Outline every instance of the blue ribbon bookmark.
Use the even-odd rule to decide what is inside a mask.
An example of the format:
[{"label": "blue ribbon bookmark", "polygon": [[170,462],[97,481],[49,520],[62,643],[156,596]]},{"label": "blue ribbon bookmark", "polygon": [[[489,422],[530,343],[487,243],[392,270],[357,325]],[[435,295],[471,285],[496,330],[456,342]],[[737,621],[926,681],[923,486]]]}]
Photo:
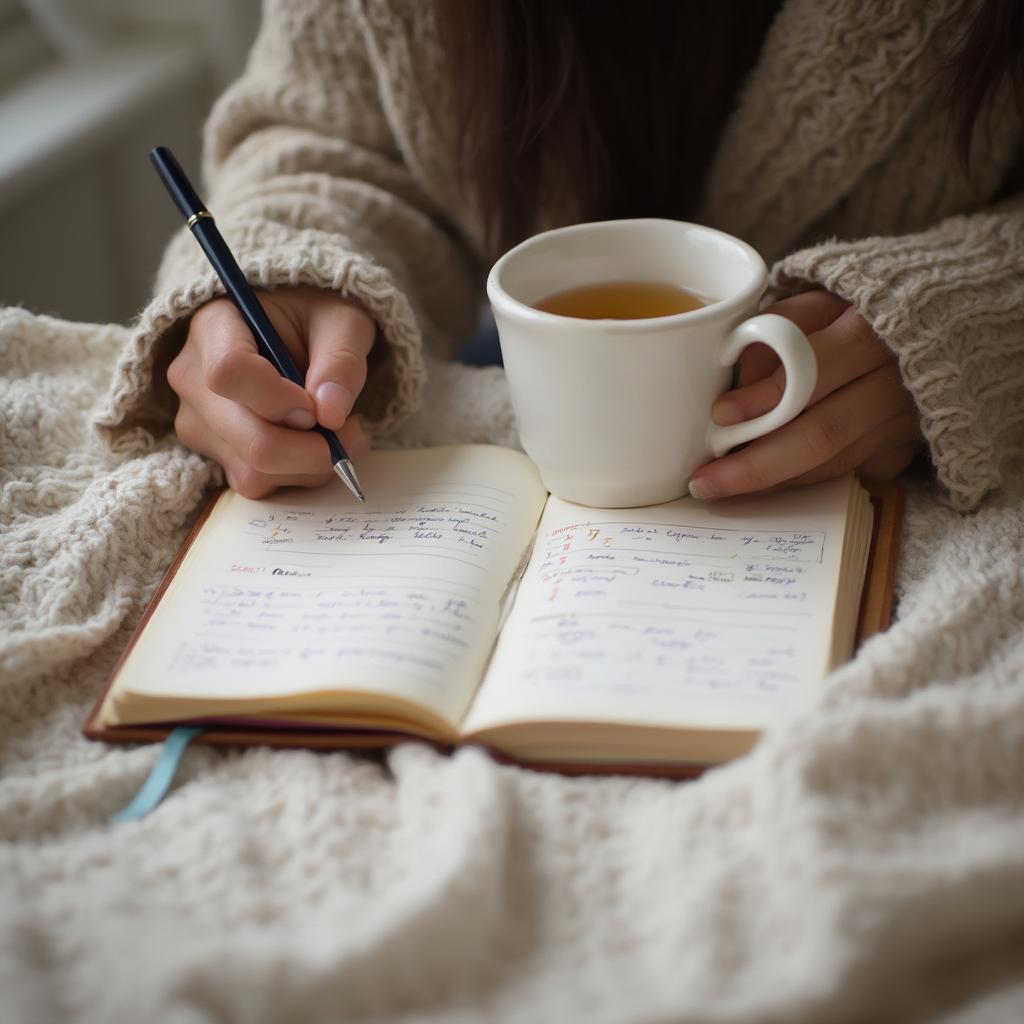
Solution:
[{"label": "blue ribbon bookmark", "polygon": [[120,822],[138,820],[146,816],[160,803],[172,784],[186,748],[193,739],[205,730],[203,726],[174,728],[168,735],[148,777],[129,804],[111,818],[111,822]]}]

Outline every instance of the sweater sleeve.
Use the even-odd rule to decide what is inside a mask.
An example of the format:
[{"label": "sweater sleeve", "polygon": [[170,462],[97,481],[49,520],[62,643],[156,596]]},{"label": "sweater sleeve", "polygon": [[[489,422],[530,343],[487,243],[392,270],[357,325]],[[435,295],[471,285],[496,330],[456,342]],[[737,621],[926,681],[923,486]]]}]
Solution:
[{"label": "sweater sleeve", "polygon": [[[470,333],[480,297],[481,268],[410,165],[408,142],[400,143],[390,114],[396,87],[415,93],[408,69],[375,45],[374,27],[359,0],[269,0],[245,73],[216,103],[204,131],[204,170],[207,204],[251,285],[263,288],[306,285],[331,290],[364,306],[379,326],[372,371],[356,407],[378,432],[387,432],[416,407],[425,377],[423,349],[443,359]],[[224,290],[193,239],[183,229],[166,250],[153,298],[144,310],[117,367],[113,384],[93,423],[114,448],[124,430],[160,432],[170,427],[177,401],[166,382],[166,369],[183,342],[191,313]]]},{"label": "sweater sleeve", "polygon": [[969,215],[952,217],[921,233],[894,238],[868,238],[856,241],[832,241],[791,254],[774,266],[770,281],[780,296],[820,286],[851,302],[898,358],[903,381],[915,400],[937,475],[955,509],[970,510],[1003,481],[1011,463],[1024,449],[1024,195]]}]

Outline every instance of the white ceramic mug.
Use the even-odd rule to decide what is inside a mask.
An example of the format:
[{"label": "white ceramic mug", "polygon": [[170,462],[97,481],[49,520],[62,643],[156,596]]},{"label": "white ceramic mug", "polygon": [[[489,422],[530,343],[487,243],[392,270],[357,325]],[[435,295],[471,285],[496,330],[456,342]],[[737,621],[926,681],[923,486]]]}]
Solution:
[{"label": "white ceramic mug", "polygon": [[[793,419],[805,406],[816,383],[817,363],[807,338],[790,320],[771,314],[755,315],[767,281],[766,264],[751,246],[727,234],[695,224],[657,219],[636,219],[579,224],[538,234],[505,253],[492,268],[487,283],[523,447],[539,468],[546,487],[560,498],[596,507],[626,507],[660,503],[685,495],[691,474],[704,463]],[[712,301],[702,308],[669,316],[624,320],[571,318],[539,311],[532,306],[557,292],[606,281],[641,281],[674,284]],[[777,406],[763,416],[728,427],[712,423],[712,402],[730,386],[731,368],[746,346],[759,340],[776,350],[786,371],[786,389]]]}]

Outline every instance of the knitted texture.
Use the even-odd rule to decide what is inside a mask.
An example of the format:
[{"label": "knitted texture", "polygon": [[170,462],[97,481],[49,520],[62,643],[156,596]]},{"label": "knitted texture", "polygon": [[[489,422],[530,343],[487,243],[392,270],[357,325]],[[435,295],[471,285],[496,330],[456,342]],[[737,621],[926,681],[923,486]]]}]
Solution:
[{"label": "knitted texture", "polygon": [[[720,144],[700,219],[750,239],[777,266],[774,283],[790,292],[821,283],[854,302],[894,351],[921,412],[941,484],[912,478],[897,582],[899,621],[800,703],[745,758],[689,784],[609,778],[573,780],[500,766],[472,749],[447,758],[410,743],[381,758],[301,752],[189,750],[176,788],[149,819],[116,827],[107,822],[142,783],[157,753],[153,746],[114,749],[85,741],[78,730],[218,470],[174,443],[164,370],[194,311],[220,288],[184,232],[169,248],[153,300],[132,329],[65,324],[16,310],[0,311],[0,982],[5,1021],[312,1021],[356,1020],[745,1022],[996,1021],[1024,1019],[1024,568],[1024,476],[1021,472],[1020,213],[991,205],[1020,141],[1019,121],[1001,94],[968,178],[951,158],[942,105],[930,101],[930,57],[954,34],[969,3],[787,0]],[[455,190],[453,146],[429,4],[394,0],[273,0],[246,74],[219,102],[206,129],[207,200],[251,281],[267,287],[296,283],[337,290],[372,311],[390,355],[361,401],[391,445],[516,439],[503,373],[443,363],[474,320],[487,253],[474,215]],[[571,216],[568,199],[543,215],[552,224]]]},{"label": "knitted texture", "polygon": [[948,488],[955,508],[974,508],[988,489],[1002,480],[1006,463],[1024,448],[1024,245],[1024,199],[1018,199],[994,213],[951,218],[922,234],[903,237],[898,248],[877,237],[849,243],[831,242],[787,257],[774,269],[773,282],[781,291],[795,291],[814,283],[850,300],[898,356],[903,378],[922,414],[921,422],[940,481]]},{"label": "knitted texture", "polygon": [[[125,432],[117,453],[87,429],[129,330],[68,324],[11,310],[0,312],[0,982],[4,1022],[258,1021],[267,1024],[367,1021],[809,1022],[934,1021],[957,1024],[1024,1019],[1024,634],[1024,475],[1019,474],[969,518],[955,514],[926,481],[912,481],[898,576],[899,620],[792,710],[747,757],[689,783],[617,778],[569,779],[497,765],[475,749],[445,757],[412,743],[382,758],[291,751],[190,749],[168,799],[146,820],[115,826],[108,821],[142,783],[158,752],[154,746],[115,748],[83,740],[80,726],[214,474],[206,461],[142,430]],[[405,441],[510,440],[512,419],[501,371],[448,367],[432,374]]]},{"label": "knitted texture", "polygon": [[[1022,148],[1021,118],[1007,89],[999,91],[976,134],[969,175],[952,152],[949,105],[942,98],[941,61],[976,9],[971,0],[786,0],[718,145],[699,220],[746,238],[771,262],[789,255],[775,279],[791,290],[821,283],[855,302],[898,357],[905,383],[917,402],[938,473],[956,508],[972,507],[1005,477],[1005,465],[1021,445],[1024,398],[1024,285],[1018,267],[1024,221],[1018,209],[989,208]],[[431,4],[412,0],[271,0],[246,71],[218,102],[206,127],[205,167],[211,207],[251,281],[266,288],[295,283],[330,288],[362,304],[374,315],[390,355],[359,401],[379,436],[392,430],[420,401],[426,354],[444,360],[467,335],[476,316],[485,267],[498,254],[485,250],[481,220],[457,189],[456,139]],[[168,249],[155,294],[118,361],[110,394],[94,420],[115,447],[125,432],[167,430],[175,404],[162,376],[194,310],[220,290],[195,243],[183,232]],[[541,224],[556,225],[572,218],[573,198],[563,190],[539,216]],[[831,238],[869,241],[815,247]]]}]

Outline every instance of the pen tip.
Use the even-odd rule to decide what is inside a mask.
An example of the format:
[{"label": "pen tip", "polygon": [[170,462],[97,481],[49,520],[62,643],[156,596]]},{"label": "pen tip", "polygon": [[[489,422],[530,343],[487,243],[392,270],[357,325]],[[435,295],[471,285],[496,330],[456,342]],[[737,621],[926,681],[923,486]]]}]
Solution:
[{"label": "pen tip", "polygon": [[343,459],[334,464],[333,468],[336,473],[343,481],[352,493],[361,503],[365,503],[365,497],[356,475],[351,461],[347,459]]}]

